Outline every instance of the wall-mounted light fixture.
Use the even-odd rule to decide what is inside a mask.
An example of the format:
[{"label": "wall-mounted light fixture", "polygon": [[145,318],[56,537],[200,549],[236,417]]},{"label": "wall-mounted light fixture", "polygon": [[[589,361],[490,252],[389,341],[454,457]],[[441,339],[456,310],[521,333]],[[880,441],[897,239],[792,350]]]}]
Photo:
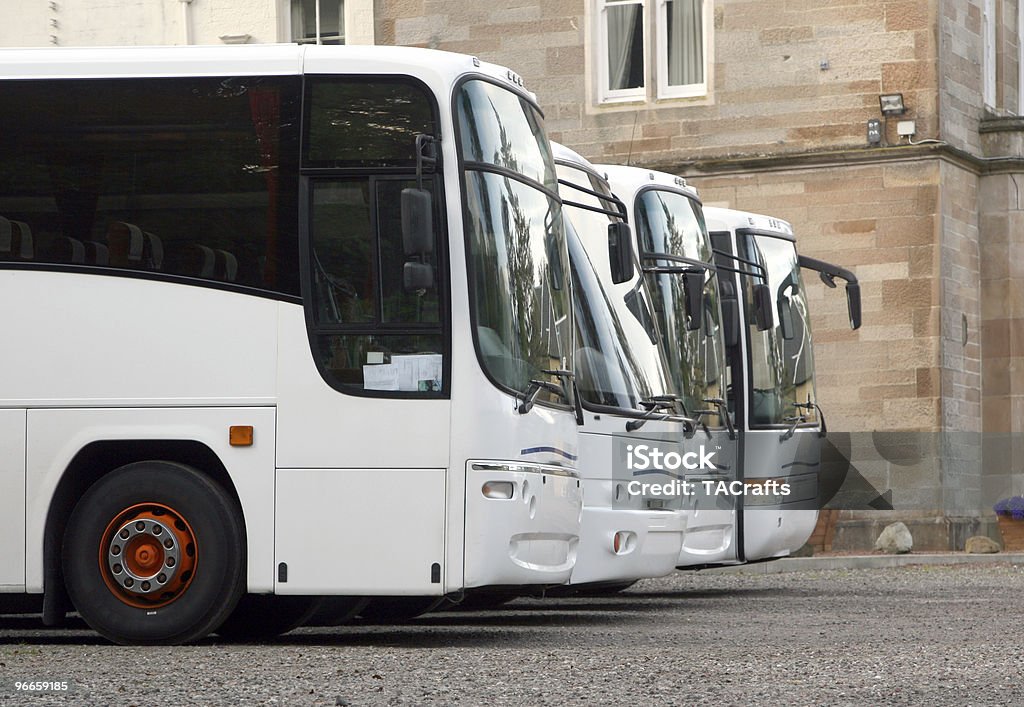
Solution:
[{"label": "wall-mounted light fixture", "polygon": [[901,115],[906,112],[902,94],[900,93],[884,94],[879,96],[880,111],[884,116]]}]

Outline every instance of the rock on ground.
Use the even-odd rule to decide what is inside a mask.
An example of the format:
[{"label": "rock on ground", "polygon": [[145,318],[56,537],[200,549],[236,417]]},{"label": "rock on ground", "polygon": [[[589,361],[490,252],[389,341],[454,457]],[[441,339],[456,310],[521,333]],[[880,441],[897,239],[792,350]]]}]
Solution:
[{"label": "rock on ground", "polygon": [[874,548],[883,552],[891,554],[903,554],[911,552],[913,545],[913,541],[911,533],[905,524],[901,522],[897,522],[887,526],[882,532],[876,542]]},{"label": "rock on ground", "polygon": [[985,536],[972,536],[967,539],[965,543],[965,552],[972,554],[981,554],[998,553],[1001,549],[1000,545],[992,539]]}]

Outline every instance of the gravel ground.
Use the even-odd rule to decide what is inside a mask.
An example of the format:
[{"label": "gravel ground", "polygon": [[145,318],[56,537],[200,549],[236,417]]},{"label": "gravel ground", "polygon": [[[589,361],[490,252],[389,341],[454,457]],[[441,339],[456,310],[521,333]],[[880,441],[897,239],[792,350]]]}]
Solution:
[{"label": "gravel ground", "polygon": [[[999,564],[805,572],[769,575],[684,573],[642,582],[617,595],[593,599],[520,599],[492,613],[437,613],[398,627],[349,626],[329,629],[299,629],[271,644],[231,645],[211,639],[201,645],[170,648],[125,648],[109,645],[79,624],[63,630],[46,630],[30,617],[0,618],[0,702],[35,705],[57,702],[122,705],[232,704],[363,705],[388,704],[684,704],[721,705],[761,703],[1024,705],[1024,644],[1018,624],[1024,592],[1024,568]],[[74,691],[63,697],[14,694],[13,680],[72,680]]]}]

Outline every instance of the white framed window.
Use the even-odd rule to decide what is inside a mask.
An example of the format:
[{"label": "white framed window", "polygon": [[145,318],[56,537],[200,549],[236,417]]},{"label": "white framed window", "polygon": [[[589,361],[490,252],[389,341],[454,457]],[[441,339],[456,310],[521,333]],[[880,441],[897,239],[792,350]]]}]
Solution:
[{"label": "white framed window", "polygon": [[1018,24],[1017,31],[1018,53],[1018,64],[1017,68],[1018,78],[1017,105],[1017,116],[1024,116],[1024,1],[1018,0]]},{"label": "white framed window", "polygon": [[601,87],[601,100],[606,102],[643,99],[646,95],[647,51],[645,33],[647,0],[598,0],[599,8],[598,62]]},{"label": "white framed window", "polygon": [[598,102],[609,103],[702,96],[708,93],[708,66],[710,19],[714,0],[593,0],[593,11],[596,18],[594,50],[592,60],[596,68]]},{"label": "white framed window", "polygon": [[687,97],[707,94],[707,70],[706,61],[708,45],[707,16],[710,4],[704,0],[658,0],[657,25],[657,35],[658,97]]},{"label": "white framed window", "polygon": [[983,51],[982,64],[982,95],[984,107],[996,108],[996,13],[995,0],[983,0],[982,13],[982,47]]},{"label": "white framed window", "polygon": [[345,44],[345,0],[291,0],[291,41],[299,43],[332,44]]}]

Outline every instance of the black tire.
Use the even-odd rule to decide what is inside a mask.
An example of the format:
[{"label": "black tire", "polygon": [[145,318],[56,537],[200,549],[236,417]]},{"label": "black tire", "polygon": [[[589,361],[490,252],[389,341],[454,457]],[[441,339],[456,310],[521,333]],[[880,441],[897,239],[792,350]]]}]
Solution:
[{"label": "black tire", "polygon": [[374,597],[359,613],[359,617],[368,623],[379,624],[389,624],[404,623],[430,611],[444,603],[444,597],[429,596],[425,597],[418,597],[390,596],[388,597]]},{"label": "black tire", "polygon": [[[71,515],[63,539],[63,568],[66,587],[76,609],[92,628],[110,640],[122,644],[169,645],[198,641],[222,624],[234,608],[245,588],[245,544],[240,507],[221,486],[191,467],[172,462],[148,461],[129,464],[102,477],[83,494]],[[157,579],[136,582],[116,561],[121,553],[121,530],[141,531],[124,542],[123,557],[126,568],[136,559],[136,577],[165,567],[170,568]],[[166,582],[163,593],[141,594],[158,582]],[[167,554],[159,543],[172,542]]]},{"label": "black tire", "polygon": [[316,611],[303,624],[310,627],[332,627],[344,625],[356,618],[361,610],[366,607],[370,599],[366,597],[340,596],[325,596]]},{"label": "black tire", "polygon": [[268,640],[281,635],[305,623],[317,610],[321,603],[321,596],[289,596],[246,594],[240,600],[234,610],[216,631],[221,637],[233,641],[253,641]]}]

